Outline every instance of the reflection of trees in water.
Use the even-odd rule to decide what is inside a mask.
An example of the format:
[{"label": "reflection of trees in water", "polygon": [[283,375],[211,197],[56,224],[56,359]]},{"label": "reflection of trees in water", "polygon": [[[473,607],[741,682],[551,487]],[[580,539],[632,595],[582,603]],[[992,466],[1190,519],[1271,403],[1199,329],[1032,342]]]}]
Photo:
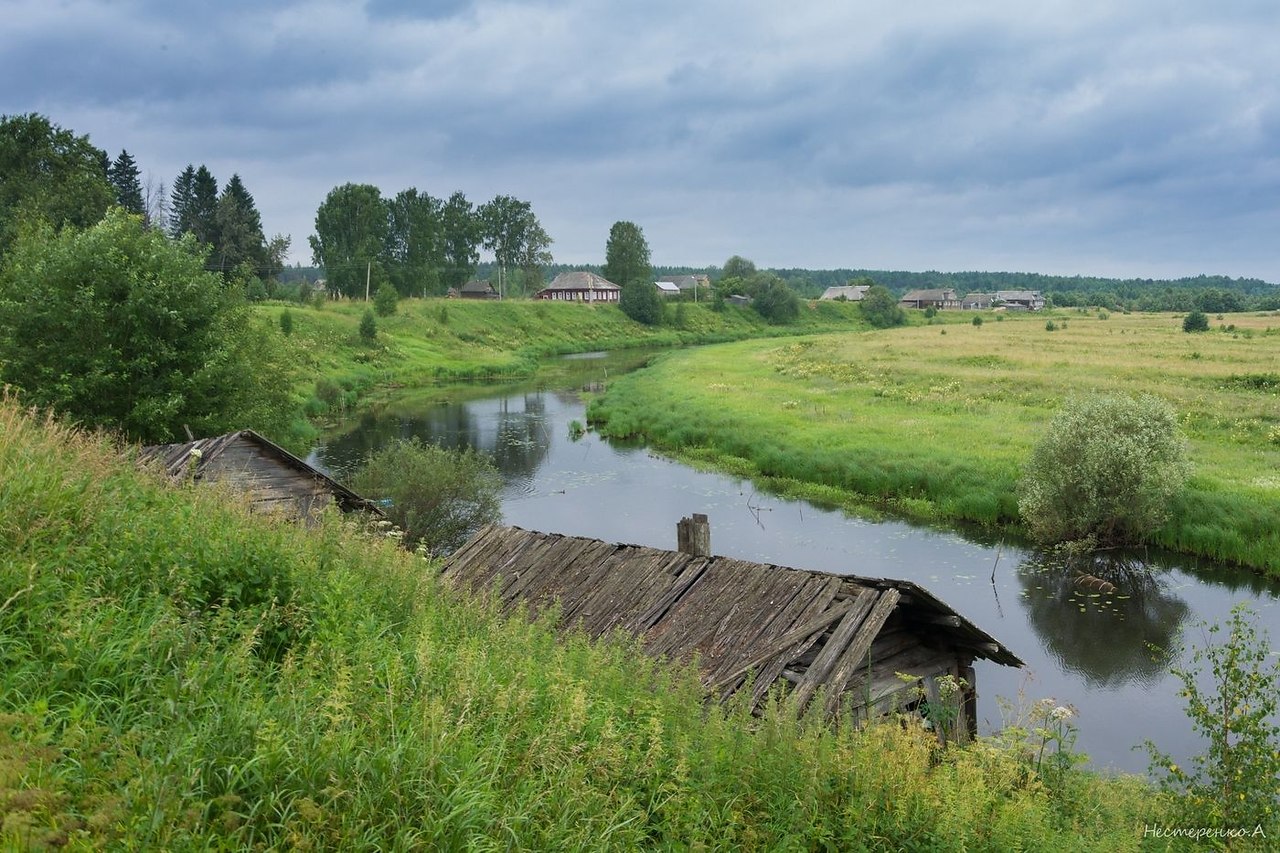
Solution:
[{"label": "reflection of trees in water", "polygon": [[318,461],[341,479],[348,477],[371,453],[395,440],[413,437],[453,449],[474,448],[488,456],[507,479],[526,477],[535,471],[547,454],[550,443],[545,414],[545,401],[540,391],[487,402],[499,408],[494,415],[471,403],[435,403],[409,416],[384,412],[366,412],[360,416],[358,424],[344,435],[331,437],[317,452]]},{"label": "reflection of trees in water", "polygon": [[[1047,650],[1065,669],[1079,674],[1090,687],[1107,687],[1128,683],[1155,684],[1165,676],[1170,662],[1168,654],[1151,649],[1171,649],[1190,610],[1186,602],[1168,590],[1159,570],[1153,570],[1137,560],[1101,554],[1067,558],[1043,554],[1030,557],[1017,569],[1029,622]],[[1104,584],[1081,579],[1087,575],[1114,586],[1113,592]]]}]

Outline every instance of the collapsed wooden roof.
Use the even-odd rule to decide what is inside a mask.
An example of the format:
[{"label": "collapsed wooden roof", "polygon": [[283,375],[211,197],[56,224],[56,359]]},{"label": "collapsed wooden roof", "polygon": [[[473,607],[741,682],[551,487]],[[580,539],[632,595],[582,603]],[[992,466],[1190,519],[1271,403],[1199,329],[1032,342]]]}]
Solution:
[{"label": "collapsed wooden roof", "polygon": [[[249,492],[253,503],[267,509],[270,503],[295,501],[300,497],[293,483],[303,483],[308,491],[318,491],[329,494],[344,512],[363,511],[382,514],[373,501],[362,497],[255,431],[246,429],[223,435],[180,443],[143,447],[138,456],[139,464],[157,464],[171,479],[228,480]],[[284,482],[278,473],[283,468],[290,482]]]},{"label": "collapsed wooden roof", "polygon": [[[987,659],[1005,665],[1022,666],[1022,660],[922,587],[908,581],[833,575],[718,556],[699,557],[680,552],[492,525],[483,529],[444,563],[443,576],[454,585],[480,593],[495,589],[505,611],[527,606],[535,613],[558,600],[563,624],[597,637],[619,628],[640,636],[650,654],[697,661],[707,690],[725,699],[745,685],[754,671],[752,702],[757,706],[780,678],[790,683],[801,712],[820,688],[827,690],[826,714],[833,715],[847,691],[856,693],[864,706],[875,707],[904,689],[896,671],[936,674],[944,669],[924,671],[940,658]],[[867,665],[870,656],[878,659],[874,672]]]}]

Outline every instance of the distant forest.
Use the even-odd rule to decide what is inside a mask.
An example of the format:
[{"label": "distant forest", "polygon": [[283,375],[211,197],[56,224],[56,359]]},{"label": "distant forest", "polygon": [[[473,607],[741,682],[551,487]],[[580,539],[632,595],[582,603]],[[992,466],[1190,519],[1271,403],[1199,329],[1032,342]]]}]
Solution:
[{"label": "distant forest", "polygon": [[[1210,313],[1219,313],[1252,310],[1280,310],[1280,285],[1258,279],[1203,275],[1177,279],[1119,279],[1079,276],[1056,276],[1031,273],[986,272],[919,272],[854,269],[815,270],[793,268],[765,270],[781,277],[800,297],[816,298],[829,286],[843,285],[864,278],[885,286],[898,296],[912,289],[953,288],[961,297],[970,292],[988,292],[1000,290],[1039,290],[1057,307],[1097,306],[1112,310],[1179,311],[1201,310]],[[707,274],[714,280],[720,278],[721,267],[653,266],[654,278],[678,274]],[[548,280],[565,271],[585,269],[600,273],[601,265],[555,263],[543,268]],[[284,280],[322,277],[322,271],[313,267],[290,267],[281,275]],[[481,279],[497,276],[495,263],[479,263],[475,275]]]}]

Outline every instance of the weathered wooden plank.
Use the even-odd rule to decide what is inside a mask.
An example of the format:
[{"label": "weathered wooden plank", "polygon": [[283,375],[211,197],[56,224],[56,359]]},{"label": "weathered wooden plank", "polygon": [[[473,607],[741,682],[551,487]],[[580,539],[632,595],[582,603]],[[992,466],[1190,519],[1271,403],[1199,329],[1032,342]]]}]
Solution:
[{"label": "weathered wooden plank", "polygon": [[624,625],[635,634],[645,633],[664,617],[677,600],[682,597],[689,588],[698,581],[711,561],[707,558],[691,558],[682,566],[678,564],[672,568],[678,571],[673,584],[647,608],[636,615]]},{"label": "weathered wooden plank", "polygon": [[855,606],[852,601],[840,603],[791,629],[781,636],[773,640],[769,646],[759,651],[742,661],[731,671],[708,683],[708,690],[713,691],[720,690],[736,677],[746,674],[750,670],[759,666],[776,655],[783,654],[790,648],[810,637],[818,634],[830,624],[843,617]]},{"label": "weathered wooden plank", "polygon": [[[791,645],[760,666],[753,691],[752,708],[758,708],[765,698],[770,688],[784,667],[794,666],[796,661],[817,646],[823,634],[831,630],[830,625],[836,624],[834,619],[824,631],[815,632]],[[839,579],[829,577],[813,576],[803,596],[809,600],[801,606],[802,599],[797,600],[797,610],[790,618],[794,623],[812,613],[823,613],[834,601],[834,596],[843,584]]]},{"label": "weathered wooden plank", "polygon": [[[732,634],[722,634],[717,641],[722,648],[714,667],[707,668],[706,678],[711,682],[717,682],[728,676],[758,667],[764,661],[753,661],[761,650],[772,650],[789,630],[796,627],[798,621],[809,612],[814,602],[816,585],[815,578],[775,569],[770,573],[776,581],[762,590],[755,606],[744,608],[738,612],[736,622],[731,625]],[[825,600],[818,611],[825,607]]]},{"label": "weathered wooden plank", "polygon": [[839,709],[841,695],[854,671],[865,660],[877,635],[897,605],[900,595],[896,589],[887,589],[881,593],[874,606],[841,656],[828,679],[825,712],[828,717],[834,716]]},{"label": "weathered wooden plank", "polygon": [[727,608],[739,576],[741,561],[720,559],[712,562],[693,584],[686,587],[684,593],[672,605],[664,617],[645,633],[644,638],[647,649],[657,656],[687,657],[701,645],[714,629],[714,622],[719,620]]},{"label": "weathered wooden plank", "polygon": [[797,715],[803,714],[813,695],[826,680],[829,673],[839,659],[846,646],[879,597],[875,591],[867,589],[859,592],[848,613],[844,616],[831,637],[806,673],[805,678],[797,687],[793,697]]}]

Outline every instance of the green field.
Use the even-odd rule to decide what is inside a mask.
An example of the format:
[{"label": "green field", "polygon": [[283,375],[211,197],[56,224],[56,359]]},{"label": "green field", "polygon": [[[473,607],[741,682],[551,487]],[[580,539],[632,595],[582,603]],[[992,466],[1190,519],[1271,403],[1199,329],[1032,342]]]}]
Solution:
[{"label": "green field", "polygon": [[646,370],[620,378],[588,412],[603,433],[639,437],[688,458],[765,481],[776,489],[863,511],[880,509],[931,522],[971,522],[994,528],[1019,528],[1015,489],[1021,466],[1061,402],[1073,395],[1091,392],[1152,393],[1174,405],[1189,441],[1196,473],[1173,507],[1173,519],[1153,535],[1156,544],[1280,574],[1280,314],[1232,315],[1217,320],[1209,333],[1184,334],[1179,315],[1131,315],[1059,311],[1049,315],[1011,315],[972,326],[969,314],[938,315],[948,323],[852,334],[821,335],[790,341],[751,341],[671,353]]},{"label": "green field", "polygon": [[554,631],[550,621],[503,620],[486,602],[458,598],[437,583],[432,565],[333,516],[314,529],[249,515],[243,504],[211,487],[170,485],[136,471],[118,445],[50,423],[0,395],[0,849],[242,850],[671,849],[726,850],[1137,850],[1145,826],[1172,820],[1175,804],[1137,779],[1081,773],[1028,716],[997,739],[941,751],[931,733],[895,722],[858,731],[795,723],[784,705],[755,720],[741,709],[708,712],[692,672],[655,663],[621,637],[599,644]]},{"label": "green field", "polygon": [[[668,305],[665,323],[652,327],[631,321],[615,306],[524,300],[496,300],[402,299],[394,316],[377,318],[378,334],[372,343],[360,339],[359,322],[370,303],[344,300],[323,303],[319,307],[280,303],[262,303],[253,308],[262,329],[280,345],[280,359],[293,384],[296,413],[292,435],[271,437],[298,451],[317,435],[306,419],[323,420],[349,412],[367,398],[400,394],[403,389],[453,382],[497,380],[531,376],[548,355],[645,347],[669,347],[867,327],[855,304],[830,302],[807,305],[796,323],[779,326],[767,324],[755,311],[730,305],[716,312],[707,304]],[[292,333],[286,336],[280,331],[279,317],[286,310],[292,317]]]}]

